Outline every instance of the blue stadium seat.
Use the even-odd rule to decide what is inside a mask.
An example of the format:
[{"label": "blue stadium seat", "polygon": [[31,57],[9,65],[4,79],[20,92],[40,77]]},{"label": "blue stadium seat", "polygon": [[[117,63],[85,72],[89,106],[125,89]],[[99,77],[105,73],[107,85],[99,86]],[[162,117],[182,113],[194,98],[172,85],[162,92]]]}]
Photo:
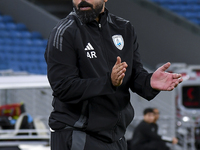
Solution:
[{"label": "blue stadium seat", "polygon": [[200,20],[197,18],[191,18],[193,19],[189,19],[190,21],[196,24],[200,24]]},{"label": "blue stadium seat", "polygon": [[198,12],[196,13],[200,12],[200,4],[198,5],[193,5],[191,6],[192,10]]},{"label": "blue stadium seat", "polygon": [[46,40],[45,38],[43,41],[43,46],[46,47],[48,42],[47,38]]},{"label": "blue stadium seat", "polygon": [[10,37],[12,38],[16,38],[14,39],[18,38],[22,38],[22,33],[19,31],[10,31]]},{"label": "blue stadium seat", "polygon": [[16,46],[16,45],[12,48],[14,48],[15,53],[19,54],[22,53],[22,49],[21,46]]},{"label": "blue stadium seat", "polygon": [[193,12],[186,12],[184,13],[184,17],[185,17],[189,19],[196,18],[196,16],[197,14]]},{"label": "blue stadium seat", "polygon": [[5,63],[0,61],[0,70],[3,70],[8,69],[8,65]]},{"label": "blue stadium seat", "polygon": [[42,46],[43,47],[37,47],[36,52],[39,56],[41,54],[44,55],[46,47]]},{"label": "blue stadium seat", "polygon": [[23,63],[30,62],[31,61],[31,57],[33,56],[30,55],[25,53],[21,53],[19,58],[21,62],[25,62]]},{"label": "blue stadium seat", "polygon": [[34,46],[43,46],[44,42],[43,44],[43,40],[39,39],[33,39],[32,41]]},{"label": "blue stadium seat", "polygon": [[30,56],[30,61],[33,63],[39,62],[39,59],[37,54],[33,54],[31,55]]},{"label": "blue stadium seat", "polygon": [[13,44],[17,46],[20,45],[22,45],[22,41],[23,42],[20,38],[14,38],[13,40]]},{"label": "blue stadium seat", "polygon": [[13,18],[9,15],[3,15],[2,17],[2,21],[6,23],[11,22],[13,22]]},{"label": "blue stadium seat", "polygon": [[191,4],[198,4],[199,2],[199,0],[181,0],[184,2],[182,3]]},{"label": "blue stadium seat", "polygon": [[10,60],[11,62],[10,63],[14,62],[18,62],[19,61],[18,56],[19,55],[13,54],[10,55]]},{"label": "blue stadium seat", "polygon": [[23,38],[31,38],[32,35],[31,34],[29,31],[21,31],[22,37]]},{"label": "blue stadium seat", "polygon": [[4,52],[3,51],[3,49],[4,45],[0,44],[0,53]]},{"label": "blue stadium seat", "polygon": [[160,4],[171,4],[183,2],[179,0],[152,0],[152,1],[157,3]]},{"label": "blue stadium seat", "polygon": [[9,32],[4,30],[3,30],[1,31],[0,32],[0,38],[6,38],[10,36]]},{"label": "blue stadium seat", "polygon": [[29,47],[31,53],[33,54],[37,54],[37,51],[38,47],[32,46]]},{"label": "blue stadium seat", "polygon": [[162,5],[163,7],[171,10],[174,11],[180,10],[180,5]]},{"label": "blue stadium seat", "polygon": [[5,45],[12,45],[13,44],[13,40],[9,38],[4,38],[4,40],[3,40]]},{"label": "blue stadium seat", "polygon": [[3,16],[0,16],[0,22],[3,22]]},{"label": "blue stadium seat", "polygon": [[36,66],[31,68],[30,69],[30,73],[35,74],[41,74],[41,73],[40,69]]},{"label": "blue stadium seat", "polygon": [[5,54],[11,55],[12,51],[12,47],[8,45],[5,45],[3,48],[2,52]]},{"label": "blue stadium seat", "polygon": [[41,62],[45,62],[44,54],[39,54],[38,57],[38,62],[43,63]]},{"label": "blue stadium seat", "polygon": [[5,30],[6,29],[6,25],[2,22],[0,22],[0,30]]},{"label": "blue stadium seat", "polygon": [[42,35],[38,32],[37,31],[33,31],[32,33],[31,31],[32,38],[35,39],[42,39]]},{"label": "blue stadium seat", "polygon": [[38,64],[40,70],[40,74],[47,74],[47,64],[44,62],[40,63],[39,62],[39,66]]},{"label": "blue stadium seat", "polygon": [[17,27],[15,23],[11,22],[7,23],[6,24],[6,29],[9,30],[16,30]]},{"label": "blue stadium seat", "polygon": [[13,61],[15,62],[10,63],[10,65],[13,71],[21,71],[20,68],[20,63],[19,65],[18,61]]},{"label": "blue stadium seat", "polygon": [[24,31],[28,29],[27,28],[25,24],[21,23],[17,23],[16,25],[16,29],[20,31]]},{"label": "blue stadium seat", "polygon": [[22,53],[28,54],[28,55],[32,54],[32,52],[29,45],[23,45],[25,46],[21,46],[21,49]]},{"label": "blue stadium seat", "polygon": [[31,39],[22,39],[21,41],[22,45],[26,46],[30,46],[34,44],[33,43]]},{"label": "blue stadium seat", "polygon": [[2,38],[0,38],[0,46],[4,44],[4,39]]}]

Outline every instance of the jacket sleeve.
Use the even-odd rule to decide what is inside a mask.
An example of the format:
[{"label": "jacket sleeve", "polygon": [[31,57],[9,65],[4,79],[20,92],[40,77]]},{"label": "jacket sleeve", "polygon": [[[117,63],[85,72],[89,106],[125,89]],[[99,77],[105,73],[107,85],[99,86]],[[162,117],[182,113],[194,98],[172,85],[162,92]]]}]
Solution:
[{"label": "jacket sleeve", "polygon": [[[74,48],[74,46],[73,42],[74,38],[73,35],[68,32],[66,32],[63,38],[61,43],[55,43],[55,31],[50,35],[49,39],[45,54],[45,58],[47,63],[47,74],[51,87],[53,91],[53,96],[57,98],[62,101],[69,103],[77,103],[81,101],[86,100],[93,97],[103,95],[115,93],[116,88],[112,85],[110,75],[108,72],[105,76],[94,78],[82,79],[79,75],[78,55]],[[57,44],[57,48],[55,45]]]},{"label": "jacket sleeve", "polygon": [[150,84],[150,80],[152,75],[152,73],[149,73],[144,69],[140,59],[140,55],[138,51],[138,48],[137,37],[134,31],[133,33],[133,51],[134,49],[133,56],[133,65],[132,70],[131,83],[130,87],[132,91],[137,93],[139,95],[148,100],[150,100],[154,98],[159,92],[159,91],[153,89]]}]

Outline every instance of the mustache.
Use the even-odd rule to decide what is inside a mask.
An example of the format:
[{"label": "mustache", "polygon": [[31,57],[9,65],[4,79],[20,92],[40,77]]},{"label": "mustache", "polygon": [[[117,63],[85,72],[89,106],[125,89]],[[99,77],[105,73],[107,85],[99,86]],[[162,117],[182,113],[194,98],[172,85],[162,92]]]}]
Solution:
[{"label": "mustache", "polygon": [[83,7],[89,7],[93,8],[93,5],[85,1],[83,1],[78,4],[78,8]]}]

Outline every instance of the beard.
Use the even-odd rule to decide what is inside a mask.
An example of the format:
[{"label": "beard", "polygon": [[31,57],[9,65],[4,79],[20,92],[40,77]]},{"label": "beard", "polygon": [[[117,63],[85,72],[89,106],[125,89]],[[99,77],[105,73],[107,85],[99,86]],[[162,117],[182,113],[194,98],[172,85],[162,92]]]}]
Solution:
[{"label": "beard", "polygon": [[[85,2],[87,1],[82,1],[83,2],[79,3],[77,7],[76,7],[74,3],[73,6],[75,10],[76,13],[83,24],[89,23],[90,22],[94,20],[98,17],[101,12],[103,8],[103,2],[96,5],[95,9],[92,4]],[[88,10],[82,11],[79,9],[82,7],[89,7],[92,9]]]}]

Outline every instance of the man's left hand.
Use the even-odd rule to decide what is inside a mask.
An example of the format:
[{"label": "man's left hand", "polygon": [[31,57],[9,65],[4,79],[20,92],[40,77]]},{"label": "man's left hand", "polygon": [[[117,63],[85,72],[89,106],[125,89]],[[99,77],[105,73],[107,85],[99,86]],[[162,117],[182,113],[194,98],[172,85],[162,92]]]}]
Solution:
[{"label": "man's left hand", "polygon": [[151,79],[150,83],[152,88],[157,90],[164,91],[172,91],[177,85],[183,81],[182,77],[181,79],[181,74],[178,74],[165,72],[170,66],[171,65],[169,62],[165,64],[157,69],[153,74],[151,78]]}]

